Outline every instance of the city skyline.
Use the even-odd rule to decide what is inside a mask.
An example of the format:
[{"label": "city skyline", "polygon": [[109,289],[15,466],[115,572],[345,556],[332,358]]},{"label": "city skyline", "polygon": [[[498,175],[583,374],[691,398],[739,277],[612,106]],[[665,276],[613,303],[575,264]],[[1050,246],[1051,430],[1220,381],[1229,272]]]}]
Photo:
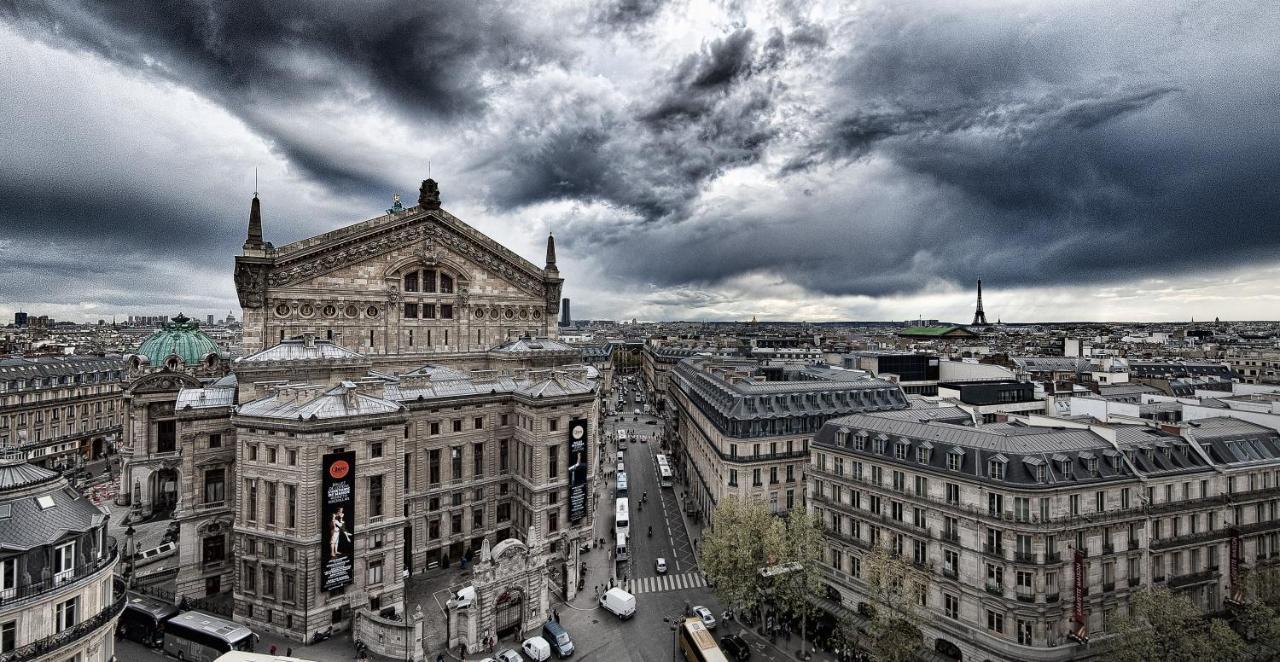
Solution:
[{"label": "city skyline", "polygon": [[820,321],[972,318],[974,281],[981,276],[990,321],[1280,319],[1275,149],[1280,137],[1265,113],[1277,91],[1276,16],[1263,2],[1189,7],[1109,3],[1081,7],[991,1],[922,12],[926,5],[744,3],[729,9],[708,3],[602,2],[533,9],[453,4],[371,10],[238,8],[167,14],[136,5],[0,7],[0,46],[15,56],[0,64],[0,112],[11,128],[0,173],[1,320],[18,311],[92,322],[116,314],[239,314],[230,268],[243,238],[257,168],[265,237],[278,245],[377,216],[399,192],[407,201],[428,172],[440,182],[444,207],[532,260],[553,231],[576,318],[590,319]]}]

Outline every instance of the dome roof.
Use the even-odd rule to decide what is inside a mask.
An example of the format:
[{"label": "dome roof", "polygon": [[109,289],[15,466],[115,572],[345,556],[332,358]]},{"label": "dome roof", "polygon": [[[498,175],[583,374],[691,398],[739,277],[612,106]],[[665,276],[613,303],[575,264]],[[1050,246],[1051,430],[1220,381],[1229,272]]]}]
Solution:
[{"label": "dome roof", "polygon": [[192,365],[198,364],[206,355],[212,353],[222,356],[222,351],[215,341],[199,329],[199,324],[183,315],[179,314],[154,334],[146,339],[138,348],[137,354],[147,357],[152,365],[158,365],[171,355],[176,354],[185,364]]},{"label": "dome roof", "polygon": [[0,459],[0,490],[8,490],[46,481],[58,477],[57,473],[44,468],[29,464],[19,456],[5,456]]}]

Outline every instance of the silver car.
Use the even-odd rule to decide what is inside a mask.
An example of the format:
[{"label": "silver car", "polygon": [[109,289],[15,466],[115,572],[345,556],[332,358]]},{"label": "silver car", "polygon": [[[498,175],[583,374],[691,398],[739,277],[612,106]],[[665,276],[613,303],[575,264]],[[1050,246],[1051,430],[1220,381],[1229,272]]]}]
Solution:
[{"label": "silver car", "polygon": [[701,619],[704,626],[709,630],[714,630],[716,627],[716,619],[710,610],[703,606],[695,606],[693,609],[694,614]]}]

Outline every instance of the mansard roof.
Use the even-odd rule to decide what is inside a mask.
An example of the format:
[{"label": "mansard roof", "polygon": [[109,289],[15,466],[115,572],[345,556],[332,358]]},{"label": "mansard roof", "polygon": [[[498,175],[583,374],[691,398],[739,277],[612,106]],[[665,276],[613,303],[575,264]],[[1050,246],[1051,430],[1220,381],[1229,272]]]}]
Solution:
[{"label": "mansard roof", "polygon": [[466,372],[440,366],[428,365],[400,376],[386,385],[386,398],[405,403],[409,402],[485,395],[512,394],[535,399],[539,398],[588,395],[594,392],[598,385],[598,371],[588,366],[564,366],[552,369],[540,369],[518,370],[510,373],[493,370],[477,370]]},{"label": "mansard roof", "polygon": [[[1152,428],[1116,430],[1116,443],[1089,428],[1032,426],[1016,422],[969,426],[936,421],[901,420],[912,409],[888,414],[857,414],[831,419],[815,437],[814,445],[862,455],[876,455],[878,461],[918,468],[926,465],[931,471],[965,475],[994,483],[1030,487],[1099,482],[1141,475],[1174,475],[1210,470],[1209,460],[1177,436]],[[905,460],[898,458],[893,444],[854,443],[855,439],[881,436],[907,442],[914,449],[928,443],[933,452],[926,455],[922,464],[918,455],[909,451]],[[1143,453],[1138,450],[1148,443],[1181,449],[1175,453]],[[1004,465],[1002,479],[991,476],[991,462]],[[947,455],[960,456],[959,471],[950,468]]]},{"label": "mansard roof", "polygon": [[328,361],[337,360],[360,361],[366,359],[364,355],[337,345],[331,341],[307,336],[295,336],[270,347],[236,360],[237,365],[287,361],[291,362],[306,361]]},{"label": "mansard roof", "polygon": [[392,414],[402,411],[403,407],[397,402],[362,391],[367,384],[345,381],[327,390],[319,386],[299,384],[280,385],[270,387],[266,396],[238,406],[235,411],[239,416],[287,420],[324,420]]}]

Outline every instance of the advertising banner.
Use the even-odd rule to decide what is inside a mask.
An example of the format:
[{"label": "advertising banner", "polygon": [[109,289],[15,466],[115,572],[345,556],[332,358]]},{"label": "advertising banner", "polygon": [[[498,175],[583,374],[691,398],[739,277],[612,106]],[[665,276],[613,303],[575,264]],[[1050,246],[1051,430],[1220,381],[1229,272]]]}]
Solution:
[{"label": "advertising banner", "polygon": [[1077,641],[1083,643],[1088,641],[1087,619],[1084,606],[1085,591],[1087,584],[1087,580],[1085,568],[1085,554],[1080,550],[1075,550],[1073,560],[1074,597],[1073,616],[1074,627],[1071,635]]},{"label": "advertising banner", "polygon": [[586,419],[572,419],[568,426],[569,446],[569,466],[568,471],[569,493],[569,522],[575,523],[583,519],[587,511],[588,487],[587,483],[588,469],[588,453],[587,449],[588,423]]},{"label": "advertising banner", "polygon": [[323,536],[321,548],[321,591],[331,591],[351,583],[354,575],[354,545],[353,536],[355,513],[355,451],[327,454],[322,459],[321,529]]},{"label": "advertising banner", "polygon": [[1240,581],[1239,573],[1243,544],[1238,529],[1233,529],[1229,547],[1230,555],[1229,564],[1230,596],[1229,601],[1242,605],[1244,597],[1244,591]]}]

